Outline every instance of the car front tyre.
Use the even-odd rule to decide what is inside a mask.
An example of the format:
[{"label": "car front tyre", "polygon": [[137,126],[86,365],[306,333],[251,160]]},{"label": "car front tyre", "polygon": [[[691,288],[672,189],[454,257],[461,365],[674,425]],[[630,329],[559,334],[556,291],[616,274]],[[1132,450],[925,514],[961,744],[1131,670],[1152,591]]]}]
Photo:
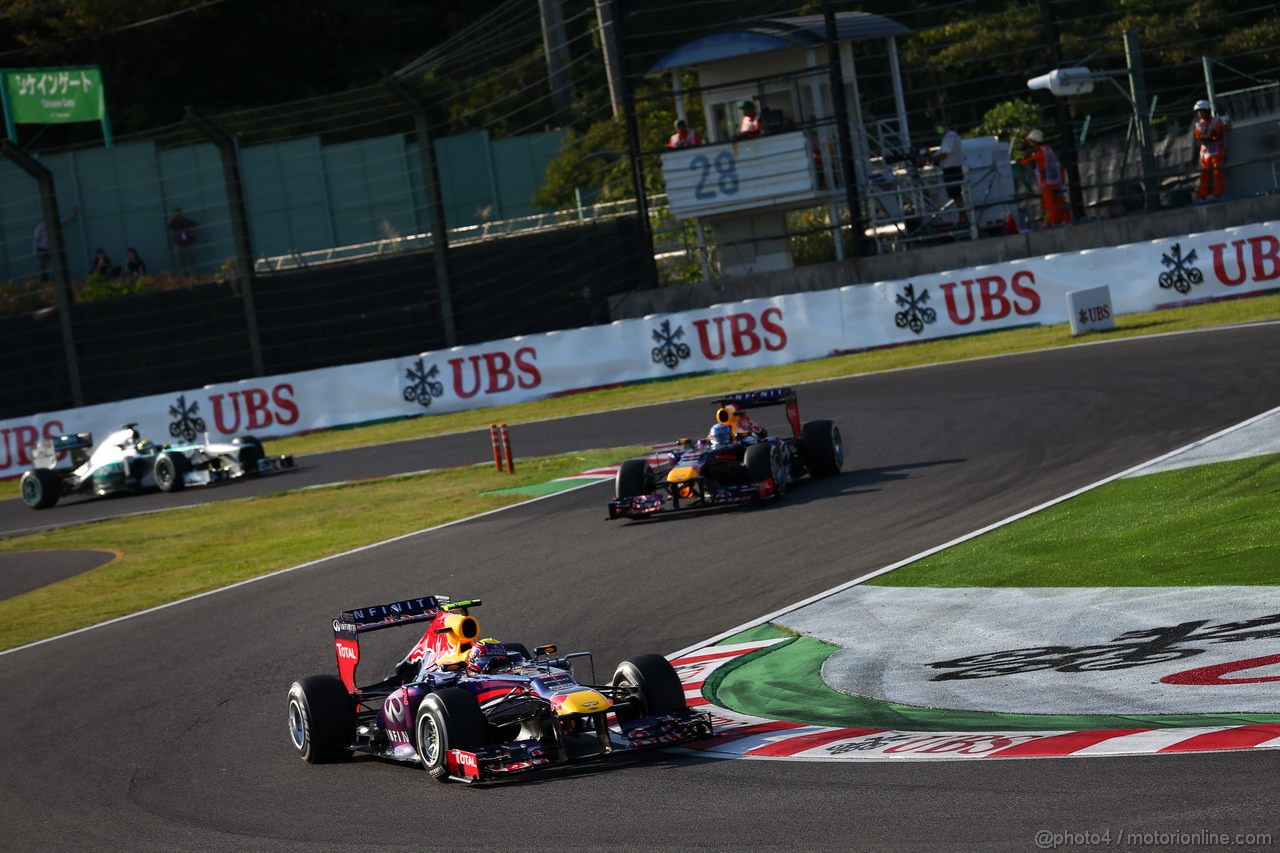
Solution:
[{"label": "car front tyre", "polygon": [[652,475],[647,461],[642,459],[625,460],[620,466],[615,479],[615,498],[622,499],[636,497],[652,493],[653,489]]},{"label": "car front tyre", "polygon": [[632,719],[676,712],[687,708],[683,684],[671,663],[666,658],[656,654],[644,654],[623,661],[618,665],[611,684],[632,704],[631,708],[618,711],[619,719]]},{"label": "car front tyre", "polygon": [[154,464],[153,475],[157,487],[164,492],[179,492],[185,487],[185,475],[190,469],[190,464],[186,457],[179,453],[167,451],[158,456]]},{"label": "car front tyre", "polygon": [[758,483],[768,479],[773,480],[777,496],[780,497],[785,493],[789,471],[779,447],[768,441],[748,446],[745,456],[744,462],[751,480]]},{"label": "car front tyre", "polygon": [[251,477],[256,477],[259,473],[259,462],[265,458],[265,452],[261,443],[256,437],[249,435],[235,437],[231,443],[239,447],[239,463],[244,474]]},{"label": "car front tyre", "polygon": [[447,781],[449,774],[447,758],[450,749],[470,750],[483,745],[487,739],[487,721],[473,693],[460,688],[451,687],[427,694],[419,706],[415,729],[416,745],[423,768],[437,781]]}]

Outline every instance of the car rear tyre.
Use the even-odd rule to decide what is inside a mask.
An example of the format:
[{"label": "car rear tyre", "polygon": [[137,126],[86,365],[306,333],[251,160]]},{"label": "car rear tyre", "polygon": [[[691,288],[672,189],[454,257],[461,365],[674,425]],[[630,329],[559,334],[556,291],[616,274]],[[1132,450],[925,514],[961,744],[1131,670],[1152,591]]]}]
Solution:
[{"label": "car rear tyre", "polygon": [[773,479],[776,493],[780,498],[786,491],[788,472],[779,447],[768,442],[748,446],[744,459],[749,478],[754,482],[758,483],[767,479]]},{"label": "car rear tyre", "polygon": [[844,460],[844,450],[840,430],[832,420],[819,420],[803,424],[802,443],[805,459],[810,472],[814,476],[834,476],[841,472]]},{"label": "car rear tyre", "polygon": [[167,451],[158,456],[154,464],[153,475],[157,487],[164,492],[179,492],[185,487],[185,475],[190,469],[190,464],[187,458],[179,453]]},{"label": "car rear tyre", "polygon": [[239,463],[246,476],[256,477],[259,473],[258,462],[265,458],[265,452],[261,443],[256,437],[249,435],[235,437],[231,443],[240,447],[239,458]]},{"label": "car rear tyre", "polygon": [[633,459],[624,461],[619,468],[615,481],[615,497],[619,499],[636,497],[649,494],[653,491],[652,477],[647,460]]},{"label": "car rear tyre", "polygon": [[42,509],[54,506],[60,497],[62,477],[52,469],[36,468],[23,473],[20,483],[20,490],[23,501],[30,507],[34,509]]},{"label": "car rear tyre", "polygon": [[631,708],[618,711],[619,719],[626,720],[674,712],[687,708],[683,686],[674,668],[666,658],[656,654],[644,654],[621,662],[615,671],[612,683],[632,704]]},{"label": "car rear tyre", "polygon": [[292,743],[304,761],[315,764],[339,761],[350,757],[355,728],[355,714],[350,695],[340,678],[330,675],[315,675],[294,682],[289,691],[289,730]]},{"label": "car rear tyre", "polygon": [[460,688],[450,687],[428,694],[420,704],[415,727],[416,745],[423,768],[435,779],[445,781],[449,774],[447,756],[450,749],[472,750],[485,744],[487,737],[487,721],[474,694]]}]

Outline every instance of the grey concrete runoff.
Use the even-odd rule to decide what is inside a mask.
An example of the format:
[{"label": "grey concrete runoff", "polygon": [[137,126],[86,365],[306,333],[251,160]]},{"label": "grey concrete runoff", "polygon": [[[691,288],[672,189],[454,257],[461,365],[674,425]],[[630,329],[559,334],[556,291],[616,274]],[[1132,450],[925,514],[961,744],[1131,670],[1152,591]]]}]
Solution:
[{"label": "grey concrete runoff", "polygon": [[1163,458],[1149,467],[1130,472],[1129,476],[1138,476],[1206,464],[1280,453],[1280,409],[1275,409],[1247,422],[1237,429],[1215,436],[1211,440],[1195,444],[1176,454]]},{"label": "grey concrete runoff", "polygon": [[[823,664],[822,677],[830,687],[852,695],[930,708],[1032,714],[1096,714],[1129,715],[1275,712],[1275,680],[1280,677],[1280,659],[1270,635],[1280,623],[1280,587],[1144,588],[912,588],[859,586],[783,618],[781,622],[795,631],[843,647]],[[1262,620],[1259,625],[1240,627],[1241,621]]]}]

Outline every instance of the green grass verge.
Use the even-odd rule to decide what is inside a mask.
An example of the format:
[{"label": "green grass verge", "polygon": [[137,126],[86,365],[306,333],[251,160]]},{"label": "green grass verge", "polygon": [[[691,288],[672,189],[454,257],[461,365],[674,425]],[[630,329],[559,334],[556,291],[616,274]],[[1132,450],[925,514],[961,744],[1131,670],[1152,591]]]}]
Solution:
[{"label": "green grass verge", "polygon": [[1275,585],[1280,578],[1280,454],[1263,457],[1216,463],[1117,480],[869,581],[881,586],[916,587],[1041,587]]},{"label": "green grass verge", "polygon": [[0,602],[0,649],[10,648],[336,553],[528,500],[528,494],[506,492],[512,488],[528,487],[617,462],[643,452],[646,448],[630,447],[518,460],[516,475],[499,474],[490,466],[447,469],[429,473],[287,492],[265,497],[220,501],[189,508],[82,525],[0,540],[0,552],[87,548],[113,551],[118,558],[99,568]]}]

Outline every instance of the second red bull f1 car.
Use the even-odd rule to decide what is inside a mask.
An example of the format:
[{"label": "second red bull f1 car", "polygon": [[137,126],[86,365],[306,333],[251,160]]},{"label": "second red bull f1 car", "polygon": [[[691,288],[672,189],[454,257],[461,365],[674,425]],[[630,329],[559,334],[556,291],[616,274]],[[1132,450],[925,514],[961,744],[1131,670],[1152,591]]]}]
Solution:
[{"label": "second red bull f1 car", "polygon": [[[782,496],[791,482],[802,476],[833,476],[843,469],[844,451],[840,430],[832,420],[816,420],[801,424],[796,394],[790,387],[735,393],[714,400],[716,420],[707,439],[681,439],[665,457],[626,460],[619,468],[615,482],[615,499],[608,504],[609,519],[649,517],[664,511],[747,503]],[[747,414],[748,410],[784,405],[790,435],[771,436]]]},{"label": "second red bull f1 car", "polygon": [[[424,767],[434,779],[474,783],[503,778],[519,772],[622,751],[675,745],[712,736],[711,715],[688,708],[682,683],[671,664],[660,655],[644,654],[620,662],[608,684],[579,682],[574,670],[595,670],[588,652],[558,656],[555,645],[537,646],[531,652],[523,645],[482,638],[478,621],[469,611],[482,603],[478,600],[452,602],[445,595],[424,597],[341,612],[332,623],[339,675],[313,675],[293,682],[288,695],[290,737],[299,756],[309,763],[340,761],[359,751]],[[383,681],[359,687],[355,672],[361,661],[360,636],[366,632],[424,623],[427,627],[421,638]]]}]

